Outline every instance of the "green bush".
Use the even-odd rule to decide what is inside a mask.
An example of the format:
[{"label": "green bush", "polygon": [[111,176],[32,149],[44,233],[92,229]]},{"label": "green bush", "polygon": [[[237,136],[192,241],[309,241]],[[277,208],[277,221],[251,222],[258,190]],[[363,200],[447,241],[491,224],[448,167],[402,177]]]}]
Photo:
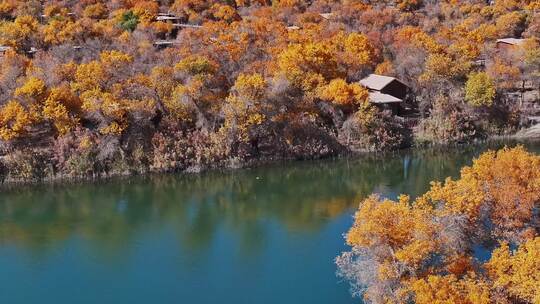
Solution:
[{"label": "green bush", "polygon": [[131,32],[135,30],[139,22],[139,19],[137,15],[132,12],[134,11],[126,11],[122,16],[122,18],[119,24],[120,28],[121,28],[126,31],[130,31]]}]

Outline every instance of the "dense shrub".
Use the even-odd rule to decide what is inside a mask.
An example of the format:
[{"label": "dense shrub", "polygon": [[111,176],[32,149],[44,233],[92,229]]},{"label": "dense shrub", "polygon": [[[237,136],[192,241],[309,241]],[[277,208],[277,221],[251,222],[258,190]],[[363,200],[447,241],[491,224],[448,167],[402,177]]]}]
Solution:
[{"label": "dense shrub", "polygon": [[51,163],[49,162],[50,156],[48,152],[41,150],[20,150],[7,154],[4,158],[3,162],[8,169],[7,177],[14,180],[37,181],[49,176],[53,176],[54,172]]},{"label": "dense shrub", "polygon": [[373,120],[366,125],[358,116],[354,115],[344,122],[343,126],[340,131],[340,142],[354,150],[362,151],[385,150],[391,150],[401,148],[410,145],[411,136],[410,132],[403,122],[398,119],[387,112],[377,112]]},{"label": "dense shrub", "polygon": [[459,143],[468,142],[474,139],[483,137],[484,135],[477,125],[475,125],[475,119],[467,109],[461,106],[450,103],[444,98],[440,98],[434,105],[429,116],[420,122],[415,131],[415,139],[418,144],[429,143]]}]

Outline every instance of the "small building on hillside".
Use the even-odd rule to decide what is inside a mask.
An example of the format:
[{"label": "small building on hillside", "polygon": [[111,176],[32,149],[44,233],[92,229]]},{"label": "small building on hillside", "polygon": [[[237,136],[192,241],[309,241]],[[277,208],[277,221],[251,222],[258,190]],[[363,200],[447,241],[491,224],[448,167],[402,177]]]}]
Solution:
[{"label": "small building on hillside", "polygon": [[496,48],[500,50],[511,50],[517,47],[518,47],[524,43],[525,39],[515,38],[503,38],[501,39],[497,39],[496,44]]},{"label": "small building on hillside", "polygon": [[323,19],[328,20],[332,19],[334,16],[334,14],[332,13],[320,13],[319,16],[321,16]]},{"label": "small building on hillside", "polygon": [[4,55],[8,50],[13,49],[9,46],[0,46],[0,57]]},{"label": "small building on hillside", "polygon": [[290,31],[294,31],[302,29],[300,27],[295,25],[290,25],[292,26],[287,26],[287,28],[286,29]]},{"label": "small building on hillside", "polygon": [[204,26],[199,25],[187,24],[179,23],[175,23],[174,22],[173,27],[178,28],[184,28],[199,29],[203,27]]},{"label": "small building on hillside", "polygon": [[399,114],[402,105],[406,99],[409,89],[409,87],[399,80],[393,77],[374,74],[370,74],[369,76],[361,80],[360,79],[360,84],[367,88],[369,91],[370,102],[381,108],[391,110],[393,114]]},{"label": "small building on hillside", "polygon": [[160,21],[165,22],[169,21],[175,23],[180,23],[182,19],[182,18],[173,14],[169,13],[159,13],[156,18],[156,21]]},{"label": "small building on hillside", "polygon": [[162,49],[173,46],[174,45],[179,43],[175,40],[156,40],[158,41],[154,41],[153,45],[158,49]]},{"label": "small building on hillside", "polygon": [[34,47],[29,48],[31,49],[26,50],[26,53],[28,57],[33,58],[36,53],[38,52],[38,49]]},{"label": "small building on hillside", "polygon": [[160,35],[159,38],[166,40],[175,39],[180,31],[185,28],[196,29],[202,28],[202,25],[188,24],[182,21],[186,18],[169,13],[159,13],[155,20],[158,22],[166,23],[171,25],[173,30],[168,33]]}]

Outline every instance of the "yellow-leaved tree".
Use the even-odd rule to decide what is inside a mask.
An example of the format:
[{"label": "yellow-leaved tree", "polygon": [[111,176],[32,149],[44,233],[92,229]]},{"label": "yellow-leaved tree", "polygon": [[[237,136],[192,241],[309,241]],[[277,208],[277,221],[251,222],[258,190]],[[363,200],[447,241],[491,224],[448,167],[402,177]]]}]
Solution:
[{"label": "yellow-leaved tree", "polygon": [[312,92],[330,80],[342,76],[343,72],[338,70],[338,64],[334,48],[331,43],[325,42],[313,42],[315,43],[297,44],[291,45],[279,55],[278,60],[279,73],[285,76],[291,83],[294,86],[308,92]]},{"label": "yellow-leaved tree", "polygon": [[79,115],[81,108],[81,102],[79,98],[73,94],[69,87],[65,86],[62,86],[51,89],[50,94],[44,102],[43,113],[43,117],[52,121],[58,133],[63,135],[74,129],[79,123],[80,118]]},{"label": "yellow-leaved tree", "polygon": [[322,99],[330,102],[336,105],[345,107],[356,108],[368,100],[368,90],[356,83],[347,83],[344,79],[337,78],[330,81],[329,84],[319,88],[318,97]]},{"label": "yellow-leaved tree", "polygon": [[131,105],[130,101],[124,97],[122,81],[119,77],[123,75],[118,71],[125,70],[133,60],[132,56],[118,51],[106,51],[101,53],[99,60],[96,60],[81,64],[77,68],[74,81],[71,84],[71,88],[75,94],[79,95],[82,103],[81,108],[86,114],[92,116],[100,125],[99,129],[102,134],[121,134],[128,126],[128,122],[127,115]]},{"label": "yellow-leaved tree", "polygon": [[15,101],[10,101],[6,104],[0,108],[0,139],[7,141],[15,139],[25,135],[29,127],[33,124],[31,116],[27,110],[19,102]]},{"label": "yellow-leaved tree", "polygon": [[266,81],[262,75],[256,73],[254,74],[240,74],[236,81],[231,93],[226,100],[227,104],[224,109],[225,115],[225,121],[224,128],[238,135],[240,140],[246,141],[249,137],[249,132],[252,127],[262,124],[265,119],[265,116],[262,107],[263,100],[266,94],[266,90],[268,85]]},{"label": "yellow-leaved tree", "polygon": [[[540,157],[519,146],[513,149],[505,148],[497,152],[491,151],[485,153],[475,160],[472,166],[463,168],[459,180],[448,179],[443,183],[434,182],[428,192],[412,201],[406,196],[400,196],[398,202],[372,196],[363,201],[355,216],[354,224],[347,234],[347,244],[352,247],[352,251],[344,253],[337,259],[340,275],[350,280],[356,292],[363,294],[366,303],[462,303],[466,304],[487,303],[537,303],[540,299],[540,240],[538,225],[540,215],[537,211],[540,206]],[[492,256],[487,258],[480,252],[490,252]]]},{"label": "yellow-leaved tree", "polygon": [[13,22],[9,21],[0,21],[0,45],[5,46],[9,46],[14,48],[18,50],[19,49],[30,48],[30,40],[34,34],[36,34],[39,24],[37,20],[32,16],[24,15],[16,18]]},{"label": "yellow-leaved tree", "polygon": [[476,73],[471,73],[468,78],[465,88],[465,98],[468,103],[476,107],[485,106],[490,106],[493,104],[496,94],[496,90],[494,81],[484,72],[480,72]]},{"label": "yellow-leaved tree", "polygon": [[540,237],[536,237],[525,242],[514,251],[511,251],[507,242],[505,242],[493,252],[492,256],[486,267],[488,271],[488,275],[493,283],[493,287],[500,298],[514,298],[527,303],[540,303]]}]

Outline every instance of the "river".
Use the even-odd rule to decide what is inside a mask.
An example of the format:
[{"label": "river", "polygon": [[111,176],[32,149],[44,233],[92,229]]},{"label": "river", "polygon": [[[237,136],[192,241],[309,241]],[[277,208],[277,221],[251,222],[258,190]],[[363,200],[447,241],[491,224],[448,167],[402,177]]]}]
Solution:
[{"label": "river", "polygon": [[[20,186],[0,192],[0,303],[55,303],[195,303],[285,303],[359,303],[361,299],[352,299],[348,291],[348,285],[335,276],[334,257],[347,248],[342,237],[352,223],[352,216],[361,199],[372,192],[394,198],[400,193],[419,195],[427,189],[431,180],[440,180],[447,176],[458,176],[460,167],[470,163],[487,145],[447,149],[410,151],[335,160],[297,162],[225,172],[212,172],[195,175],[166,175],[63,185]],[[528,143],[529,150],[540,153],[540,144]],[[501,144],[490,144],[494,149]]]}]

